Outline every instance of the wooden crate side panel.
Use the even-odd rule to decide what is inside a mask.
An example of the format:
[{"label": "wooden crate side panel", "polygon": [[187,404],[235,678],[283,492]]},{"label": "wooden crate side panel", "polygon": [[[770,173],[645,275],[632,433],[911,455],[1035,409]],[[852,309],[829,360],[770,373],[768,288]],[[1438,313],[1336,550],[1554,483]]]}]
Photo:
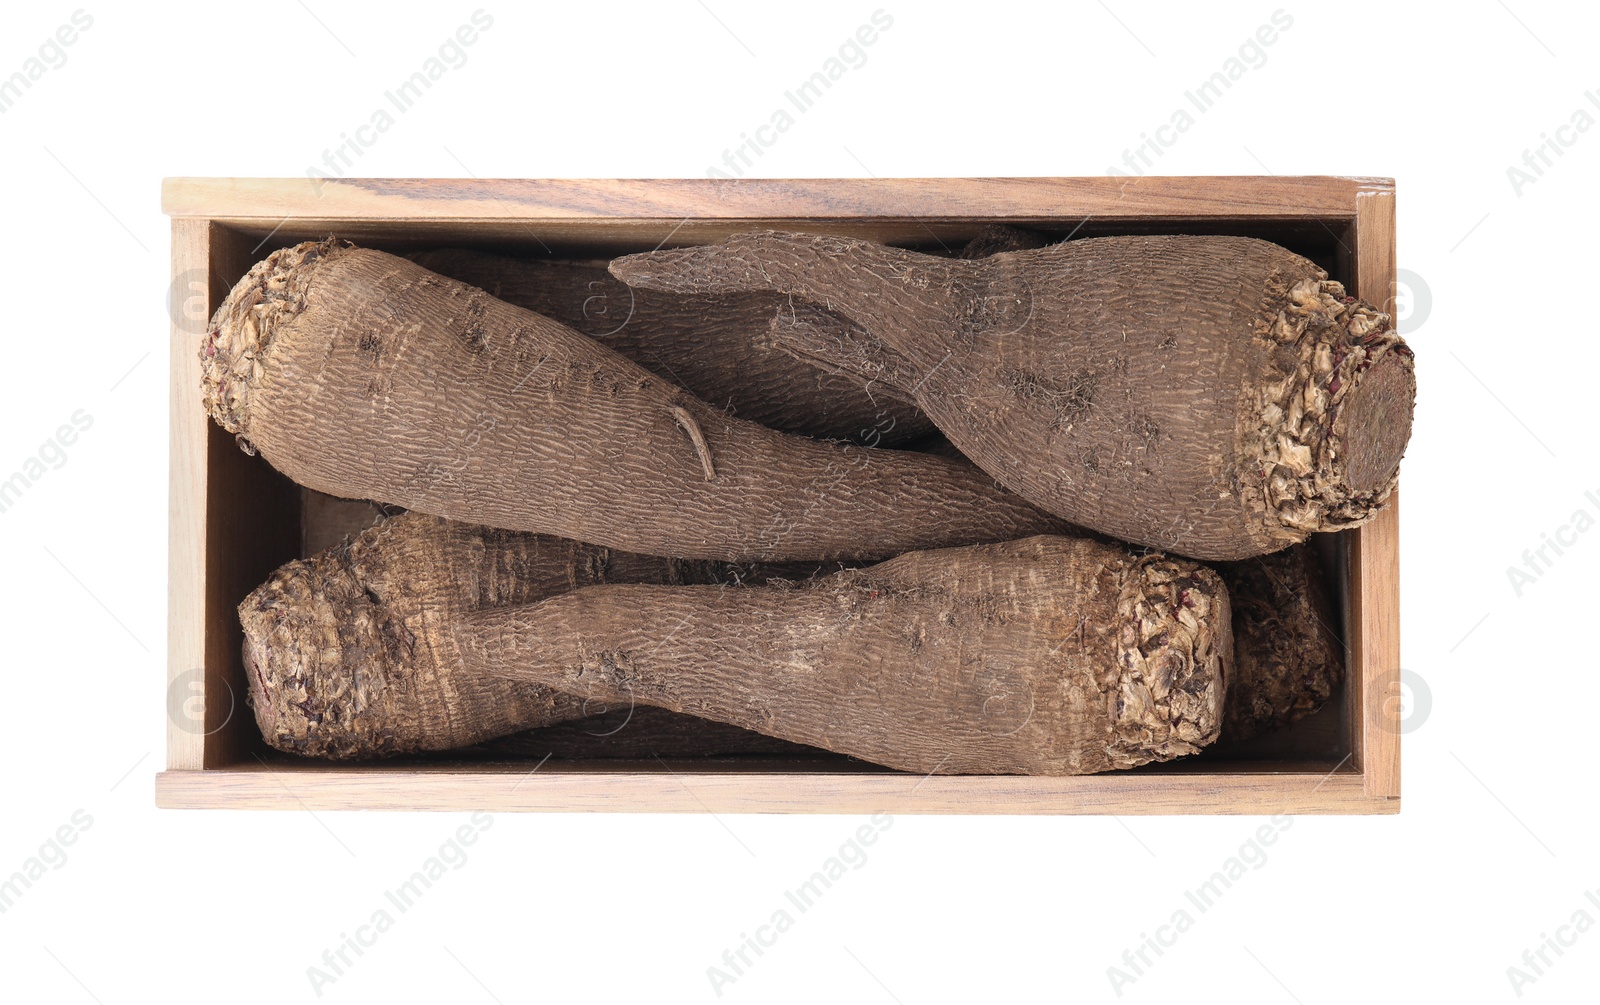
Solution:
[{"label": "wooden crate side panel", "polygon": [[239,630],[233,608],[253,577],[259,582],[265,560],[260,554],[294,529],[280,526],[290,498],[286,482],[240,452],[233,439],[210,422],[201,404],[199,352],[204,338],[204,323],[194,323],[194,314],[208,318],[252,261],[254,241],[209,221],[177,219],[173,231],[173,276],[178,295],[202,299],[204,311],[175,310],[171,341],[169,535],[168,762],[170,768],[213,768],[237,762],[255,742],[239,662]]},{"label": "wooden crate side panel", "polygon": [[[234,438],[203,415],[197,384],[190,397],[206,428],[207,479],[205,534],[206,571],[205,662],[209,695],[204,767],[221,767],[249,760],[263,747],[249,708],[241,658],[242,632],[236,612],[238,603],[282,563],[299,556],[299,489],[259,457],[246,454]],[[262,253],[259,240],[212,223],[209,265],[213,310]],[[193,339],[193,351],[198,355],[200,338]]]},{"label": "wooden crate side panel", "polygon": [[[1353,723],[1356,761],[1365,778],[1367,795],[1378,800],[1400,796],[1400,737],[1394,706],[1398,698],[1398,677],[1400,666],[1399,605],[1399,491],[1372,521],[1357,532],[1350,554],[1351,600],[1355,665],[1358,670],[1362,713]],[[1395,203],[1393,191],[1364,193],[1358,196],[1356,219],[1356,295],[1393,313],[1396,266]]]},{"label": "wooden crate side panel", "polygon": [[462,179],[235,179],[169,178],[163,184],[163,209],[171,216],[274,223],[287,220],[346,221],[454,221],[660,219],[835,221],[886,218],[950,219],[973,218],[1020,222],[1094,216],[1105,220],[1348,218],[1358,192],[1387,190],[1391,183],[1384,179],[1321,177],[1091,177],[1087,178],[804,179],[496,180]]},{"label": "wooden crate side panel", "polygon": [[319,768],[314,770],[167,771],[157,777],[157,804],[170,808],[438,811],[748,813],[1055,814],[1164,814],[1397,813],[1399,801],[1367,798],[1361,776],[1353,772],[1091,776],[1061,778],[816,774],[763,774],[649,770],[621,773],[614,770],[376,771]]},{"label": "wooden crate side panel", "polygon": [[204,296],[207,315],[215,308],[214,290],[203,290],[209,271],[211,225],[204,220],[174,219],[172,226],[171,262],[175,301],[170,334],[168,611],[167,764],[170,769],[202,768],[207,715],[205,669],[205,539],[208,421],[199,407],[200,368],[188,311],[188,297]]}]

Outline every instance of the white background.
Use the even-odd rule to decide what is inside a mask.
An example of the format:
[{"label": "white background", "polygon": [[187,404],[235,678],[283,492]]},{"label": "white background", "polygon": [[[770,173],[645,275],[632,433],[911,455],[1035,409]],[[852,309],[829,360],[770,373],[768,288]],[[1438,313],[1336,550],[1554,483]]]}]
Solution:
[{"label": "white background", "polygon": [[[1550,169],[1519,191],[1506,172],[1600,91],[1593,9],[1515,0],[1440,5],[1295,3],[1281,8],[1294,20],[1254,67],[1161,156],[1161,174],[1390,174],[1399,181],[1400,265],[1420,279],[1403,292],[1421,381],[1415,436],[1403,469],[1403,665],[1428,683],[1432,708],[1405,740],[1404,811],[1398,818],[1296,818],[1267,857],[1121,995],[1128,1001],[1312,1002],[1516,999],[1506,969],[1584,908],[1595,918],[1593,689],[1600,533],[1588,532],[1518,597],[1506,571],[1597,498],[1595,254],[1600,128],[1577,132]],[[68,855],[0,916],[0,995],[11,1001],[315,1001],[307,973],[467,819],[456,815],[159,812],[152,803],[164,736],[168,223],[157,203],[163,175],[303,176],[468,19],[477,5],[307,3],[94,5],[91,26],[0,118],[5,155],[0,479],[21,468],[79,408],[94,424],[0,521],[4,686],[0,877],[20,867],[80,808],[92,819]],[[846,817],[500,815],[454,870],[322,994],[329,1001],[715,1001],[707,972],[864,822]],[[1108,973],[1263,823],[1254,818],[899,818],[853,870],[721,996],[728,1001],[1116,1001]],[[600,3],[486,7],[493,27],[348,173],[407,176],[702,176],[868,20],[880,1],[742,6],[731,0],[666,0],[638,8]],[[1278,9],[1275,1],[1143,8],[1128,0],[1038,6],[989,1],[939,9],[884,5],[894,25],[757,164],[761,176],[1098,175],[1160,125]],[[1600,932],[1569,930],[1576,943],[1521,994],[1530,1001],[1592,1001]],[[20,70],[76,8],[40,2],[0,15],[0,79]]]}]

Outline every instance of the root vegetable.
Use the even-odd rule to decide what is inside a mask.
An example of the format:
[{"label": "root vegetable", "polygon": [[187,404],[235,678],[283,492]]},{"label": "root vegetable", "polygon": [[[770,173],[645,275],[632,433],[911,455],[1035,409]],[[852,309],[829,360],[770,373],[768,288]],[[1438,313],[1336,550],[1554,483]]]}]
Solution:
[{"label": "root vegetable", "polygon": [[1356,526],[1370,517],[1389,495],[1410,430],[1415,385],[1410,351],[1394,332],[1388,315],[1350,297],[1314,263],[1266,241],[1234,237],[1160,236],[1086,239],[966,261],[938,258],[858,240],[758,231],[716,245],[627,256],[612,262],[611,273],[638,288],[706,296],[768,289],[811,303],[776,315],[772,333],[781,346],[824,367],[912,394],[923,410],[962,452],[1012,490],[1067,520],[1122,539],[1209,560],[1235,560],[1278,550],[1313,533]]},{"label": "root vegetable", "polygon": [[1038,537],[1004,543],[908,554],[870,568],[845,571],[797,586],[732,588],[625,585],[586,588],[529,606],[480,609],[458,622],[456,644],[469,671],[560,689],[595,700],[648,703],[844,753],[893,768],[926,773],[1078,774],[1124,768],[1194,752],[1217,736],[1230,655],[1228,597],[1217,574],[1193,563],[1080,539]]},{"label": "root vegetable", "polygon": [[[441,249],[407,256],[429,270],[482,289],[500,299],[551,318],[592,337],[668,381],[737,416],[780,431],[821,438],[848,439],[870,446],[893,446],[928,436],[935,428],[901,393],[865,388],[855,380],[821,371],[772,345],[769,328],[783,297],[768,293],[744,293],[713,297],[681,296],[633,289],[610,275],[604,265],[503,256],[464,249]],[[983,228],[960,252],[960,258],[979,258],[1002,252],[1043,246],[1043,239],[1030,231],[996,225]]]},{"label": "root vegetable", "polygon": [[447,249],[408,256],[426,269],[480,288],[502,300],[552,318],[591,337],[671,383],[736,416],[783,432],[828,439],[848,439],[870,446],[890,446],[931,433],[933,425],[912,404],[895,394],[875,393],[852,379],[824,372],[772,346],[769,326],[782,298],[765,292],[701,298],[633,290],[598,265],[506,257],[468,250]]},{"label": "root vegetable", "polygon": [[[1323,566],[1310,541],[1268,555],[1213,565],[1228,590],[1234,639],[1234,672],[1229,681],[1222,735],[1228,742],[1241,742],[1295,722],[1321,708],[1344,680],[1344,648],[1335,626],[1339,623],[1325,584]],[[955,458],[963,457],[943,436],[935,435],[906,447]],[[1070,531],[1075,536],[1098,536],[1081,528]]]},{"label": "root vegetable", "polygon": [[[1326,586],[1322,564],[1311,542],[1304,542],[1264,556],[1213,565],[1226,586],[1230,600],[1234,645],[1235,672],[1229,680],[1222,738],[1238,743],[1293,723],[1321,708],[1344,679],[1344,648],[1336,628],[1338,620]],[[942,436],[936,435],[906,447],[955,458],[965,458]],[[1077,536],[1101,537],[1077,527],[1065,532]]]},{"label": "root vegetable", "polygon": [[467,746],[526,729],[589,715],[605,706],[544,688],[505,681],[468,670],[451,630],[455,620],[479,606],[527,604],[586,585],[609,583],[697,584],[764,580],[774,574],[807,575],[815,567],[759,567],[642,556],[545,536],[495,530],[408,512],[382,521],[339,547],[285,565],[240,604],[246,675],[258,725],[269,746],[313,757],[363,758]]},{"label": "root vegetable", "polygon": [[773,580],[808,570],[675,562],[405,514],[359,534],[348,547],[285,566],[240,606],[252,701],[262,733],[275,748],[310,756],[356,758],[455,748],[577,717],[598,707],[659,706],[895,767],[921,771],[1078,773],[1124,767],[1195,751],[1218,735],[1231,650],[1227,595],[1217,574],[1191,563],[1090,541],[1051,537],[906,555],[880,565],[802,581]]},{"label": "root vegetable", "polygon": [[[1213,565],[1228,590],[1234,639],[1234,672],[1228,683],[1222,738],[1238,743],[1295,722],[1320,709],[1344,679],[1344,647],[1336,629],[1337,617],[1328,593],[1321,561],[1308,541],[1265,556]],[[954,458],[964,458],[943,435],[934,435],[904,447]],[[1078,527],[1068,532],[1075,536],[1100,536]]]},{"label": "root vegetable", "polygon": [[876,450],[785,435],[726,415],[579,333],[406,260],[329,240],[275,252],[239,282],[218,310],[202,349],[205,403],[215,420],[297,483],[328,494],[367,499],[478,524],[555,535],[636,552],[722,560],[815,560],[880,557],[914,549],[1006,539],[1055,529],[1060,523],[1000,489],[990,477],[943,458],[900,451]]},{"label": "root vegetable", "polygon": [[[269,742],[280,749],[336,757],[368,757],[454,748],[595,711],[529,684],[532,691],[477,679],[462,669],[446,621],[483,606],[524,604],[594,583],[760,583],[775,576],[803,581],[819,573],[814,564],[739,566],[631,555],[529,534],[496,531],[413,513],[391,517],[368,529],[377,512],[366,504],[347,504],[352,540],[284,568],[241,606],[254,706],[273,711],[261,720]],[[1217,566],[1230,598],[1235,670],[1228,682],[1222,736],[1237,742],[1295,721],[1320,707],[1343,679],[1343,655],[1315,551],[1303,544],[1266,557]],[[494,746],[500,752],[561,750],[613,757],[640,756],[649,748],[673,757],[771,752],[777,742],[724,733],[662,713],[615,732],[624,721],[538,730]],[[308,503],[338,514],[337,502],[308,492]],[[372,703],[373,681],[383,682],[384,703]],[[384,643],[388,639],[421,640],[400,650]]]}]

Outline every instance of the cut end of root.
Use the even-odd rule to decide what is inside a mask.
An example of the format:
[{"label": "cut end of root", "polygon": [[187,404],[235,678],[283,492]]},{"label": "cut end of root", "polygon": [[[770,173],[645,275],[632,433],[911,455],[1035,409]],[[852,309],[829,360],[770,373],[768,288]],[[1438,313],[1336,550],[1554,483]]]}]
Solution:
[{"label": "cut end of root", "polygon": [[1241,470],[1258,478],[1259,504],[1266,521],[1264,542],[1270,550],[1303,540],[1311,533],[1344,530],[1366,523],[1389,498],[1411,430],[1415,385],[1412,351],[1394,330],[1390,316],[1355,298],[1318,270],[1316,274],[1270,289],[1256,337],[1271,344],[1284,372],[1282,379],[1263,388],[1251,427],[1244,431]]},{"label": "cut end of root", "polygon": [[344,243],[332,238],[317,242],[307,242],[274,252],[256,265],[236,284],[215,313],[200,349],[203,403],[216,422],[248,443],[250,394],[261,375],[265,357],[270,350],[277,326],[298,314],[303,305],[310,265],[343,249]]},{"label": "cut end of root", "polygon": [[1153,554],[1132,563],[1118,601],[1117,680],[1112,713],[1112,733],[1105,751],[1115,767],[1126,768],[1194,753],[1215,740],[1220,733],[1226,680],[1232,669],[1232,637],[1228,594],[1222,580],[1214,571],[1189,561]]},{"label": "cut end of root", "polygon": [[1383,355],[1362,374],[1341,407],[1335,421],[1334,432],[1343,461],[1346,480],[1354,491],[1369,494],[1382,489],[1391,479],[1398,467],[1411,433],[1415,387],[1414,367],[1408,354],[1392,351]]},{"label": "cut end of root", "polygon": [[244,600],[238,609],[244,633],[243,654],[251,705],[264,740],[275,749],[303,756],[341,759],[381,757],[423,748],[395,730],[416,718],[405,714],[404,703],[411,690],[385,672],[385,649],[406,644],[376,613],[343,548],[288,564]]}]

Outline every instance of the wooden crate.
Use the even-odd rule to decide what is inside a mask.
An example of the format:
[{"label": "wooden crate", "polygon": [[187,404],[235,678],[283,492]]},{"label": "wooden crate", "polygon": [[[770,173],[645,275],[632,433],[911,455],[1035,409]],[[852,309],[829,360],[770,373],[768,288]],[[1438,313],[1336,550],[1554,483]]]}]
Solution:
[{"label": "wooden crate", "polygon": [[281,563],[299,555],[302,493],[208,420],[200,403],[198,351],[204,320],[251,264],[279,247],[332,234],[392,251],[455,245],[572,257],[591,257],[715,241],[740,230],[766,226],[850,235],[924,248],[956,247],[984,224],[999,222],[1038,228],[1059,238],[1128,233],[1225,233],[1267,237],[1312,258],[1363,298],[1391,309],[1395,271],[1393,184],[1388,178],[1144,178],[775,180],[476,180],[168,179],[163,188],[163,208],[173,219],[173,288],[193,303],[175,316],[172,339],[168,757],[156,787],[160,806],[190,808],[863,813],[1394,813],[1399,809],[1397,501],[1365,527],[1319,541],[1329,555],[1349,657],[1344,693],[1319,714],[1248,744],[1216,747],[1190,760],[1084,777],[916,776],[834,760],[623,762],[554,759],[545,763],[459,757],[345,766],[297,760],[264,747],[246,707],[235,604]]}]

